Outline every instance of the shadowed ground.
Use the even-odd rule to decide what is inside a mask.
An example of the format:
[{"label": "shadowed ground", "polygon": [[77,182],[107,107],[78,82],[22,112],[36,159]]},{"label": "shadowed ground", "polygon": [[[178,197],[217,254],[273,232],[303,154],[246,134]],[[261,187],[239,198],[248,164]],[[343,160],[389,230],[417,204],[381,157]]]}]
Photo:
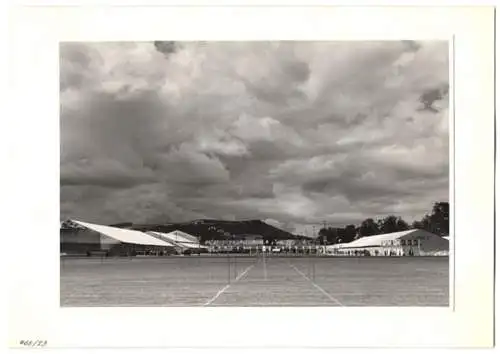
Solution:
[{"label": "shadowed ground", "polygon": [[83,258],[79,259],[61,258],[61,306],[79,307],[92,306],[449,306],[448,280],[448,257],[372,257],[350,258],[326,257],[274,257],[270,258],[242,257],[193,257],[134,258],[109,259]]}]

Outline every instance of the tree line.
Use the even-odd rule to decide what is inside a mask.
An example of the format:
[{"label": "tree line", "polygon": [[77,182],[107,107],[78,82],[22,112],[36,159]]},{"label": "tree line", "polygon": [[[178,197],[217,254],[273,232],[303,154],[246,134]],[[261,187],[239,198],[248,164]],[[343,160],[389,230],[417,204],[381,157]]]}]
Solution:
[{"label": "tree line", "polygon": [[445,236],[449,235],[449,202],[435,202],[431,212],[424,215],[422,219],[413,221],[409,223],[400,217],[392,215],[380,219],[368,218],[363,221],[358,225],[350,224],[343,227],[325,227],[319,230],[318,237],[319,244],[330,244],[345,243],[353,241],[358,238],[401,231],[412,229],[422,229],[431,232],[440,236]]}]

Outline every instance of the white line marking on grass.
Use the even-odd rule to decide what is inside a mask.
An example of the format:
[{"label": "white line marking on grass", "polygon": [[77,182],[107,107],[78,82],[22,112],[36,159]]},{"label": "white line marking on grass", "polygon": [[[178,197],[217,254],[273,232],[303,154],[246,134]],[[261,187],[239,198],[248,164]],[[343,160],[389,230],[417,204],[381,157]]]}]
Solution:
[{"label": "white line marking on grass", "polygon": [[314,287],[326,296],[333,302],[341,306],[345,306],[342,303],[331,295],[318,285],[306,275],[290,263],[288,263],[291,268],[292,268],[299,274],[304,278],[310,282]]},{"label": "white line marking on grass", "polygon": [[235,280],[237,281],[239,280],[250,271],[250,269],[254,267],[254,264],[251,265],[244,270],[246,271],[244,271],[237,276]]},{"label": "white line marking on grass", "polygon": [[[207,306],[211,304],[222,294],[231,286],[231,284],[227,284],[221,289],[217,292],[218,293],[203,305],[206,306]],[[253,264],[248,267],[241,273],[235,278],[235,282],[239,281],[242,277],[248,273],[254,266],[254,264]]]},{"label": "white line marking on grass", "polygon": [[225,291],[230,287],[230,284],[226,284],[222,289],[218,291],[216,295],[209,300],[209,301],[204,304],[204,306],[210,305],[213,302]]}]

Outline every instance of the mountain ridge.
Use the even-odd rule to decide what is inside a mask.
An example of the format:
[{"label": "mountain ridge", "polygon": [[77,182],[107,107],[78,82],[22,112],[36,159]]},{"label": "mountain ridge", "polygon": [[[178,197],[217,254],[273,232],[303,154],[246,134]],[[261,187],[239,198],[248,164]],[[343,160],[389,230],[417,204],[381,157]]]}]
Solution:
[{"label": "mountain ridge", "polygon": [[200,219],[191,221],[178,223],[132,224],[134,223],[122,223],[109,226],[122,227],[139,231],[154,231],[167,233],[177,230],[199,237],[201,241],[214,240],[223,240],[237,238],[246,235],[258,235],[262,236],[264,240],[304,239],[309,239],[307,237],[293,234],[269,224],[261,220],[255,219],[233,221],[231,220],[207,219]]}]

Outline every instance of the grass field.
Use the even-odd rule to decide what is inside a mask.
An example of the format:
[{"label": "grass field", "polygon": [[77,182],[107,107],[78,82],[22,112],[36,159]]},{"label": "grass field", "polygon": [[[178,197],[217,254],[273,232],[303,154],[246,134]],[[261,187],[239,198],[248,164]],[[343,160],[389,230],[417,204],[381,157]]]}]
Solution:
[{"label": "grass field", "polygon": [[72,307],[105,306],[319,306],[449,306],[449,268],[448,257],[363,257],[357,258],[345,257],[262,257],[193,256],[188,257],[131,258],[100,259],[96,258],[61,258],[61,306]]}]

